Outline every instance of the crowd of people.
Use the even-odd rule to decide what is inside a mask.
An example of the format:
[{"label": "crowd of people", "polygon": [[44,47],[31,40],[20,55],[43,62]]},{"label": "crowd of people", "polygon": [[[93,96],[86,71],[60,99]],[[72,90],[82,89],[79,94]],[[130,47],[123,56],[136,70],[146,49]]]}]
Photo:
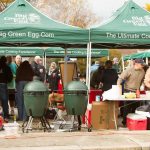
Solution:
[{"label": "crowd of people", "polygon": [[[17,55],[13,62],[13,57],[9,56],[2,56],[0,59],[0,99],[2,103],[3,113],[4,118],[7,123],[9,118],[9,114],[13,114],[15,105],[18,109],[18,120],[26,120],[26,113],[24,103],[23,89],[28,82],[33,80],[34,76],[37,76],[39,80],[44,83],[48,83],[48,87],[53,93],[58,92],[58,90],[60,79],[60,73],[56,63],[52,61],[47,70],[42,64],[42,60],[39,56],[35,56],[33,61],[29,63],[27,60],[23,61],[20,55]],[[90,82],[91,90],[100,89],[104,92],[112,88],[112,85],[121,85],[124,92],[136,92],[137,89],[140,89],[140,87],[143,83],[147,88],[150,88],[150,68],[146,67],[144,61],[141,59],[136,59],[133,61],[133,65],[129,67],[120,73],[120,70],[118,70],[118,60],[114,59],[113,61],[107,60],[104,64],[100,64],[99,61],[96,61],[91,68],[91,77]],[[129,102],[125,101],[123,105],[126,106],[121,108],[121,113],[123,117],[123,124],[126,125],[126,117],[129,112],[134,112],[136,108],[140,105],[140,103],[132,104],[132,101]],[[80,75],[81,81],[85,83],[85,75]],[[8,99],[9,103],[10,107],[8,105]]]},{"label": "crowd of people", "polygon": [[41,56],[35,56],[33,61],[29,63],[29,61],[25,60],[26,61],[22,61],[22,57],[18,54],[13,61],[13,56],[6,56],[8,57],[2,56],[0,59],[0,99],[3,110],[3,115],[5,123],[9,121],[10,115],[14,115],[14,107],[17,107],[18,111],[18,120],[22,121],[26,119],[26,113],[24,103],[23,89],[27,83],[33,80],[34,76],[35,76],[41,81],[44,83],[48,82],[49,89],[53,91],[57,91],[58,89],[58,84],[60,77],[58,69],[56,63],[54,62],[51,63],[47,72],[45,68],[42,64],[42,58],[39,57]]}]

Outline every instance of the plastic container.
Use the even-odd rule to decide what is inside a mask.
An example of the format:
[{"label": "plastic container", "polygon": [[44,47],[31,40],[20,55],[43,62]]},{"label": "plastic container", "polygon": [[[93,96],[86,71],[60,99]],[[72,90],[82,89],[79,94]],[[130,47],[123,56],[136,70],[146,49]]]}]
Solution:
[{"label": "plastic container", "polygon": [[7,137],[8,136],[14,135],[19,133],[19,124],[16,122],[12,123],[10,123],[4,124],[4,129]]},{"label": "plastic container", "polygon": [[130,130],[146,130],[147,128],[147,117],[142,115],[135,114],[131,113],[132,114],[128,114],[127,117],[127,128]]},{"label": "plastic container", "polygon": [[99,102],[100,102],[100,96],[98,95],[96,95],[96,101]]},{"label": "plastic container", "polygon": [[140,98],[140,90],[137,89],[136,92],[136,98]]}]

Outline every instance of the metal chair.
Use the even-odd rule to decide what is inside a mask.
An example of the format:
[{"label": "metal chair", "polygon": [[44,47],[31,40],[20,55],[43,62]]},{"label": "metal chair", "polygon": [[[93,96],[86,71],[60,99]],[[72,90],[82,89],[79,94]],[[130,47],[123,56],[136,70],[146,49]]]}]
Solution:
[{"label": "metal chair", "polygon": [[63,112],[65,111],[64,100],[64,95],[62,94],[52,92],[49,96],[49,103],[51,108],[55,108],[56,112],[56,114],[52,122],[53,122],[54,125],[56,122],[59,123],[59,129],[65,128],[64,127],[66,123],[66,121],[63,116]]}]

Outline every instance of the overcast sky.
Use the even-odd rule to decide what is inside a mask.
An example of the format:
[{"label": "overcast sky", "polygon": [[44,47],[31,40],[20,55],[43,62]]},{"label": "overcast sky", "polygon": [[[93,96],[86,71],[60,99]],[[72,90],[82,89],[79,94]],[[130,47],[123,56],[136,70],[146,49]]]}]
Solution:
[{"label": "overcast sky", "polygon": [[[98,15],[104,18],[108,18],[113,12],[123,5],[125,1],[128,1],[126,0],[89,0],[91,7],[92,7],[94,12]],[[135,2],[139,5],[143,7],[145,7],[145,4],[148,3],[150,4],[150,0],[132,0]]]}]

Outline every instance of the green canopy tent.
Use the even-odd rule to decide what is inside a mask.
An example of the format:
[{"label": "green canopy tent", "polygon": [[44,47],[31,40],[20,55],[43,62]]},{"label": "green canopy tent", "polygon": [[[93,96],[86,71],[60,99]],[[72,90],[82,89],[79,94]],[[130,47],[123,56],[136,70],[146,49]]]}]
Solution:
[{"label": "green canopy tent", "polygon": [[130,0],[124,4],[121,8],[117,10],[109,20],[97,27],[93,28],[90,29],[90,40],[92,44],[92,47],[107,48],[149,48],[150,46],[150,13],[139,6],[131,0]]},{"label": "green canopy tent", "polygon": [[9,56],[14,56],[18,55],[25,56],[38,56],[36,55],[43,57],[44,55],[44,50],[43,52],[42,48],[38,47],[0,47],[0,56],[4,56],[2,55]]},{"label": "green canopy tent", "polygon": [[[128,60],[133,60],[138,58],[145,59],[147,66],[148,64],[148,59],[150,56],[150,51],[142,51],[144,52],[140,52],[129,55],[124,56],[122,57],[123,71],[125,69],[125,65],[124,62]],[[131,63],[131,62],[130,61],[130,63]]]},{"label": "green canopy tent", "polygon": [[[87,47],[87,45],[89,41],[89,30],[88,30],[73,26],[64,24],[49,18],[41,13],[28,2],[25,0],[15,0],[10,6],[1,13],[0,14],[0,46],[4,46],[15,47],[15,46],[20,47],[61,47],[65,48],[74,47],[72,48],[79,47]],[[87,63],[88,65],[88,60]]]},{"label": "green canopy tent", "polygon": [[[116,48],[122,49],[131,48],[129,49],[136,48],[150,48],[150,13],[142,8],[131,0],[129,0],[119,9],[106,21],[97,27],[94,27],[90,29],[90,40],[89,49],[94,48],[105,48],[118,49]],[[90,80],[90,74],[88,71],[89,78]],[[90,59],[88,63],[89,65],[90,63]],[[90,66],[89,69],[90,71]]]},{"label": "green canopy tent", "polygon": [[[48,57],[61,57],[59,58],[65,57],[65,51],[64,49],[59,47],[55,47],[55,48],[52,47],[45,50],[45,55]],[[82,48],[73,49],[69,48],[68,50],[67,48],[67,56],[71,57],[72,58],[83,58],[87,57],[87,50]],[[109,56],[109,52],[108,49],[102,49],[104,50],[98,49],[92,49],[91,56],[92,58],[107,57]]]},{"label": "green canopy tent", "polygon": [[124,61],[138,58],[143,58],[141,59],[145,58],[149,58],[150,56],[150,51],[144,51],[146,52],[142,52],[131,54],[132,55],[127,55],[123,57]]},{"label": "green canopy tent", "polygon": [[125,56],[121,56],[123,57],[123,61],[130,60],[131,59],[131,55],[127,55]]},{"label": "green canopy tent", "polygon": [[41,13],[28,2],[25,0],[15,0],[12,4],[1,13],[0,14],[0,46],[32,46],[37,46],[41,47],[43,46],[47,47],[51,46],[70,47],[87,47],[87,43],[89,42],[89,31],[85,29],[64,24],[51,19]]}]

